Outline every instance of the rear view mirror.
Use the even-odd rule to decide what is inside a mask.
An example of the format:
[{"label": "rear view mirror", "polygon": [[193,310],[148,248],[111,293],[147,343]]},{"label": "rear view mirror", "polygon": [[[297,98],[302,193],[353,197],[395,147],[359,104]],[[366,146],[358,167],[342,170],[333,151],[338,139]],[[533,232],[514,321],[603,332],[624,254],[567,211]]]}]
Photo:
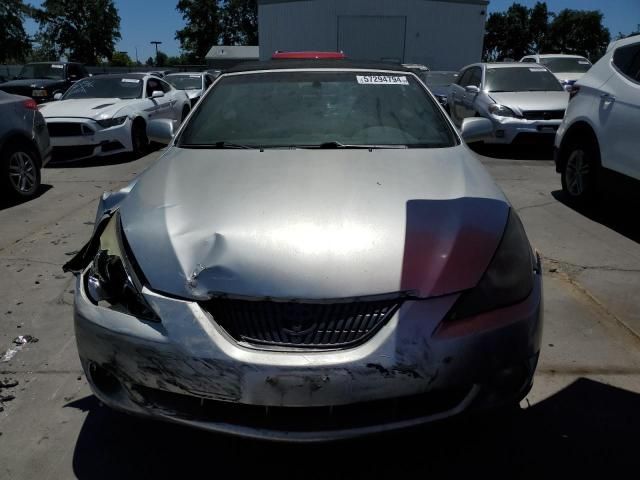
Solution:
[{"label": "rear view mirror", "polygon": [[62,99],[63,94],[60,92],[56,92],[53,97],[53,99],[57,101]]},{"label": "rear view mirror", "polygon": [[480,117],[473,117],[471,118],[465,118],[462,123],[461,130],[461,136],[466,143],[471,143],[483,140],[492,136],[493,132],[493,124],[489,119]]},{"label": "rear view mirror", "polygon": [[157,119],[149,122],[147,128],[147,136],[150,141],[166,145],[171,143],[175,134],[173,121],[168,119]]},{"label": "rear view mirror", "polygon": [[474,94],[478,94],[480,91],[479,87],[474,85],[467,85],[465,88],[466,92]]},{"label": "rear view mirror", "polygon": [[151,99],[152,98],[160,98],[165,96],[164,92],[160,90],[154,90],[152,93]]}]

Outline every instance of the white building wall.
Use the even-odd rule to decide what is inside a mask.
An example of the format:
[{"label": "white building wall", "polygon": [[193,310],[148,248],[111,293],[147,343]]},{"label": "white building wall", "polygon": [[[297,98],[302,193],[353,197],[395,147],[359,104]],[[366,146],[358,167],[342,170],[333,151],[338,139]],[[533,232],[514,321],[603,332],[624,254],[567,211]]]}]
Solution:
[{"label": "white building wall", "polygon": [[[274,50],[325,50],[334,51],[340,49],[339,38],[345,38],[345,31],[339,36],[339,16],[406,17],[405,37],[403,44],[404,57],[402,61],[406,63],[423,63],[435,70],[457,70],[463,66],[480,60],[486,15],[486,4],[472,0],[468,3],[454,0],[312,0],[276,2],[268,0],[259,4],[259,33],[262,59],[268,59]],[[384,27],[375,32],[365,31],[352,33],[366,42],[366,35],[375,35],[371,42],[373,47],[382,43],[397,44],[400,39],[391,37]],[[376,23],[364,20],[360,22],[349,19],[348,24],[372,25]],[[369,59],[379,59],[372,50]],[[398,31],[395,26],[389,30]]]}]

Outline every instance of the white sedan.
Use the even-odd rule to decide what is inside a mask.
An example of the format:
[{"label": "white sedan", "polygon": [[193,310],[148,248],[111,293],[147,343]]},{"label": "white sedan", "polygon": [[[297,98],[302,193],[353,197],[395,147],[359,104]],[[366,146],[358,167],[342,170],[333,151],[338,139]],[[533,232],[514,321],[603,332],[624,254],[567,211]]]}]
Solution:
[{"label": "white sedan", "polygon": [[57,160],[76,160],[119,153],[132,152],[136,156],[143,156],[148,149],[147,124],[152,119],[168,119],[173,121],[177,128],[190,112],[190,100],[185,92],[177,89],[161,79],[147,74],[138,74],[132,73],[94,76],[79,81],[56,101],[44,104],[39,107],[46,121],[53,148],[53,158]]}]

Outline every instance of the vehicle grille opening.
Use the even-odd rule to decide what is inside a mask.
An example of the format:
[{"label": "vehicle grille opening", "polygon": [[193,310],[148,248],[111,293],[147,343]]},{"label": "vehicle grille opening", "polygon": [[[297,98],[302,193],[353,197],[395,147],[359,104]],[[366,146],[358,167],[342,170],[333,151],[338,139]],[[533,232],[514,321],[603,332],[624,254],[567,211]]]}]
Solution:
[{"label": "vehicle grille opening", "polygon": [[565,114],[565,110],[547,110],[545,111],[523,111],[523,117],[528,120],[562,120]]},{"label": "vehicle grille opening", "polygon": [[54,147],[52,151],[52,162],[60,161],[64,161],[93,156],[96,146],[92,145],[88,145],[86,146],[78,146],[58,147]]},{"label": "vehicle grille opening", "polygon": [[216,299],[201,303],[202,308],[210,313],[215,321],[237,341],[266,346],[322,349],[352,346],[369,338],[391,318],[401,305],[403,300],[398,298],[368,301],[352,301],[336,303],[318,303],[239,300],[235,299]]},{"label": "vehicle grille opening", "polygon": [[469,394],[471,388],[461,388],[442,390],[410,396],[333,406],[311,407],[270,407],[218,401],[136,385],[134,389],[141,394],[149,407],[164,410],[167,414],[198,421],[214,422],[279,431],[328,431],[387,424],[429,416],[449,411],[457,407]]},{"label": "vehicle grille opening", "polygon": [[83,125],[79,123],[64,122],[54,123],[52,122],[47,124],[48,129],[50,137],[60,137],[77,136],[81,136],[84,134],[83,129]]}]

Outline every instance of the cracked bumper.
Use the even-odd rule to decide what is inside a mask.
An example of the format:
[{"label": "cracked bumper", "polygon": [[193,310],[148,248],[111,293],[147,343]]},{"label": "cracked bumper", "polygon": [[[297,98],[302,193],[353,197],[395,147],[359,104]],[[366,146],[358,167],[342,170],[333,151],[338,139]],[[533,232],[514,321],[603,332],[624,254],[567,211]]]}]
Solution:
[{"label": "cracked bumper", "polygon": [[487,143],[501,144],[524,143],[535,143],[546,140],[552,144],[561,120],[536,120],[538,121],[510,118],[504,118],[498,119],[491,117],[494,127],[494,136],[484,141]]},{"label": "cracked bumper", "polygon": [[[210,430],[257,438],[294,441],[316,441],[351,437],[412,426],[452,416],[471,409],[496,406],[520,400],[530,388],[540,346],[542,315],[541,277],[537,275],[534,290],[525,302],[444,327],[440,322],[456,300],[456,295],[421,301],[406,302],[391,320],[369,341],[354,348],[328,352],[278,352],[254,349],[237,344],[195,303],[167,298],[145,290],[144,295],[163,320],[161,324],[145,323],[129,315],[94,305],[87,299],[80,276],[76,285],[75,324],[79,355],[92,389],[98,398],[112,408]],[[515,369],[519,372],[515,383],[504,382],[501,376]],[[358,421],[351,413],[335,423],[330,420],[341,412],[358,412]],[[307,419],[327,414],[327,421],[306,424]],[[411,412],[400,407],[411,404]]]}]

